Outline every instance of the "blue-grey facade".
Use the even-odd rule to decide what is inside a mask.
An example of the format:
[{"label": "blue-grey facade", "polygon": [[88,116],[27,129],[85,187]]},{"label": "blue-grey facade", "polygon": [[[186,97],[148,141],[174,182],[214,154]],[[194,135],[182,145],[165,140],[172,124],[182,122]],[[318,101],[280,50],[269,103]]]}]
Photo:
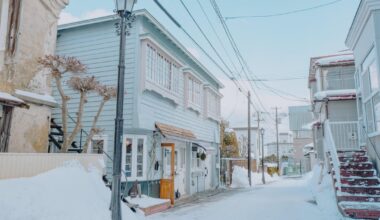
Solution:
[{"label": "blue-grey facade", "polygon": [[[220,136],[219,125],[221,96],[218,90],[224,86],[195,58],[154,18],[145,10],[136,11],[136,19],[133,23],[126,40],[124,120],[123,155],[123,169],[126,174],[128,182],[137,180],[143,183],[146,194],[156,195],[157,189],[151,190],[149,184],[157,186],[159,180],[167,176],[169,160],[166,151],[159,144],[167,142],[176,143],[175,180],[175,190],[183,195],[214,188],[219,184],[219,150]],[[88,75],[94,75],[100,83],[115,86],[117,82],[117,72],[119,45],[119,37],[116,33],[114,24],[118,21],[114,15],[100,18],[62,25],[58,28],[57,55],[74,56],[88,66]],[[102,131],[94,140],[102,140],[107,153],[112,156],[114,137],[114,122],[116,110],[116,104],[115,99],[107,102],[97,124]],[[88,133],[101,99],[95,93],[89,95],[83,119],[83,130]],[[79,99],[78,95],[65,85],[65,91],[71,98],[69,102],[69,113],[75,119]],[[175,132],[164,135],[157,124],[162,124]],[[194,137],[183,136],[174,134],[179,128],[191,133]],[[198,156],[200,152],[195,146],[201,146],[207,156],[205,160],[200,160]],[[112,164],[110,160],[106,159],[107,175],[111,173]],[[56,109],[53,116],[60,123],[60,110]],[[55,90],[55,96],[59,102],[60,98]],[[70,128],[73,129],[74,123],[70,123]],[[77,142],[81,142],[78,134]]]}]

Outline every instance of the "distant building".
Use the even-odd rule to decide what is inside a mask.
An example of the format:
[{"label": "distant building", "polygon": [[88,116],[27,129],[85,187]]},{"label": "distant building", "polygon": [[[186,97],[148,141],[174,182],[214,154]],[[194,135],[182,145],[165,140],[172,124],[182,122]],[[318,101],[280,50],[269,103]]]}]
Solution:
[{"label": "distant building", "polygon": [[312,127],[313,115],[311,111],[311,106],[309,105],[307,106],[290,106],[288,110],[289,110],[289,128],[293,135],[294,157],[295,161],[301,161],[304,157],[303,149],[305,145],[309,144],[313,142],[312,135]]},{"label": "distant building", "polygon": [[[247,157],[248,155],[248,127],[236,127],[232,129],[235,131],[239,147],[240,155],[242,157]],[[259,152],[258,145],[257,141],[258,139],[258,132],[256,127],[252,127],[251,130],[251,155],[252,159],[257,157]]]},{"label": "distant building", "polygon": [[[279,156],[280,158],[285,157],[289,157],[293,158],[294,156],[294,149],[292,139],[292,134],[288,132],[283,132],[279,133],[279,144],[278,142]],[[264,149],[264,153],[265,157],[274,155],[277,156],[277,142],[269,142],[271,143],[266,143]]]}]

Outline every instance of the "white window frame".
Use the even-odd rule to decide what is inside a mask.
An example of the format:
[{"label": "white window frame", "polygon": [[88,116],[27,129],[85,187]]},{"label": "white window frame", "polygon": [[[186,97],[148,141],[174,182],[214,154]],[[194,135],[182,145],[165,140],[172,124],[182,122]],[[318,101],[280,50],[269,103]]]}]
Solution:
[{"label": "white window frame", "polygon": [[182,73],[182,68],[183,64],[173,57],[174,56],[169,55],[170,53],[162,47],[155,41],[149,37],[141,38],[142,53],[141,57],[142,81],[142,89],[153,91],[173,101],[177,104],[181,103],[180,102],[180,84]]},{"label": "white window frame", "polygon": [[186,107],[195,111],[199,114],[200,114],[203,108],[204,101],[203,100],[204,95],[203,86],[202,80],[196,76],[193,72],[189,71],[186,71],[184,75],[185,75],[185,99]]},{"label": "white window frame", "polygon": [[98,140],[103,140],[103,152],[107,153],[108,155],[108,136],[106,135],[94,135],[91,140],[89,146],[89,147],[87,151],[87,153],[92,153],[93,147],[93,141]]},{"label": "white window frame", "polygon": [[[205,90],[204,94],[205,98],[205,105],[204,103],[205,109],[205,116],[208,118],[218,121],[220,121],[221,117],[221,99],[223,96],[217,91],[211,87],[206,85],[204,90]],[[215,105],[214,108],[216,109],[212,109],[211,105]],[[211,100],[214,99],[216,100]]]},{"label": "white window frame", "polygon": [[[127,177],[127,181],[133,181],[137,180],[138,181],[142,181],[147,179],[147,146],[147,136],[143,135],[123,135],[122,160],[122,169],[125,170],[126,160],[125,162],[126,156],[126,139],[131,139],[132,141],[132,151],[131,176]],[[138,141],[139,139],[143,139],[143,145],[144,143],[143,152],[143,174],[141,177],[137,177],[137,147]]]},{"label": "white window frame", "polygon": [[[362,90],[366,87],[370,87],[367,89],[370,89],[369,94],[366,94],[362,91],[362,100],[363,112],[363,116],[366,126],[368,132],[370,137],[380,135],[380,128],[376,125],[376,121],[373,102],[373,98],[380,92],[380,82],[378,82],[377,88],[373,89],[371,87],[371,75],[370,70],[369,70],[371,65],[375,64],[377,69],[377,79],[379,80],[380,76],[379,78],[380,71],[376,49],[377,48],[373,47],[369,50],[367,57],[366,57],[361,65],[361,71],[362,71],[360,75],[361,86],[361,90]],[[372,107],[373,108],[368,111],[372,114],[372,121],[370,121],[369,122],[366,105],[370,102]],[[369,78],[369,85],[366,85],[364,81],[365,80],[365,76]],[[369,126],[369,123],[371,123],[373,127],[373,131],[368,131]],[[367,76],[365,75],[368,74]]]}]

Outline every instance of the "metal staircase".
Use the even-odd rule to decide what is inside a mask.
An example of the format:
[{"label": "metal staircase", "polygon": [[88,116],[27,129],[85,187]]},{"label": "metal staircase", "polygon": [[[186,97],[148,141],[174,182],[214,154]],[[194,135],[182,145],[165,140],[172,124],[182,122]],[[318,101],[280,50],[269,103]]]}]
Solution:
[{"label": "metal staircase", "polygon": [[[62,146],[64,135],[62,128],[63,127],[59,125],[55,122],[54,118],[51,118],[50,125],[49,141],[49,146],[48,151],[49,153],[53,153],[56,152],[57,148],[59,151],[62,147]],[[79,147],[76,142],[77,141],[73,141],[71,145],[71,149],[70,147],[67,152],[80,153],[83,151],[81,143],[80,143]],[[83,131],[81,129],[81,138],[79,139],[82,139],[82,135]]]}]

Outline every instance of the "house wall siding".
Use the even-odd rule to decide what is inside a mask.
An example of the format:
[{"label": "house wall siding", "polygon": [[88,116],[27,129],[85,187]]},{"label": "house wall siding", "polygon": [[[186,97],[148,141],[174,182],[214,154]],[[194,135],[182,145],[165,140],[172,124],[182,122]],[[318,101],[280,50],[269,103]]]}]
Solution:
[{"label": "house wall siding", "polygon": [[[179,79],[180,83],[179,90],[180,103],[176,104],[169,99],[163,97],[158,93],[146,90],[143,88],[140,89],[141,98],[138,102],[138,110],[140,113],[138,117],[139,122],[137,126],[143,129],[154,130],[155,122],[160,122],[187,129],[193,131],[197,138],[202,141],[219,143],[219,124],[217,121],[206,118],[202,109],[201,114],[187,108],[185,102],[185,76],[182,72]],[[217,91],[218,89],[217,84],[192,60],[187,55],[181,51],[166,37],[160,32],[150,23],[145,20],[142,20],[143,27],[140,34],[143,36],[149,32],[149,37],[153,38],[157,43],[173,57],[183,63],[185,67],[189,67],[194,70],[197,77],[202,80],[203,85],[212,85]],[[141,72],[139,77],[144,77],[145,73]],[[145,57],[141,57],[141,59],[145,59]],[[140,83],[141,86],[144,83]]]},{"label": "house wall siding", "polygon": [[[59,30],[59,36],[57,42],[57,54],[65,56],[73,56],[77,58],[88,67],[88,72],[84,75],[95,76],[99,82],[106,85],[117,86],[117,72],[119,52],[119,38],[114,27],[115,20],[106,22],[69,29]],[[136,81],[137,61],[136,26],[134,23],[126,41],[125,68],[125,79],[124,118],[124,130],[133,128],[133,122],[135,101],[134,96],[136,93]],[[114,123],[116,112],[116,100],[111,100],[106,103],[99,119],[97,125],[108,138],[108,147],[107,151],[109,155],[113,156],[114,134]],[[95,92],[88,95],[88,102],[86,103],[82,121],[83,125],[83,130],[89,133],[93,119],[98,109],[101,99]],[[64,84],[64,89],[67,95],[71,97],[68,106],[70,116],[75,119],[79,101],[79,95],[67,86],[67,84]],[[61,113],[59,108],[53,110],[53,118],[56,118],[58,123],[61,123]],[[59,104],[61,99],[55,87],[53,93]],[[71,131],[75,124],[69,119],[68,129]],[[111,161],[107,160],[107,169],[111,170]],[[68,80],[71,75],[66,75],[63,80]],[[80,135],[75,139],[79,143]],[[82,138],[83,143],[87,135]]]}]

